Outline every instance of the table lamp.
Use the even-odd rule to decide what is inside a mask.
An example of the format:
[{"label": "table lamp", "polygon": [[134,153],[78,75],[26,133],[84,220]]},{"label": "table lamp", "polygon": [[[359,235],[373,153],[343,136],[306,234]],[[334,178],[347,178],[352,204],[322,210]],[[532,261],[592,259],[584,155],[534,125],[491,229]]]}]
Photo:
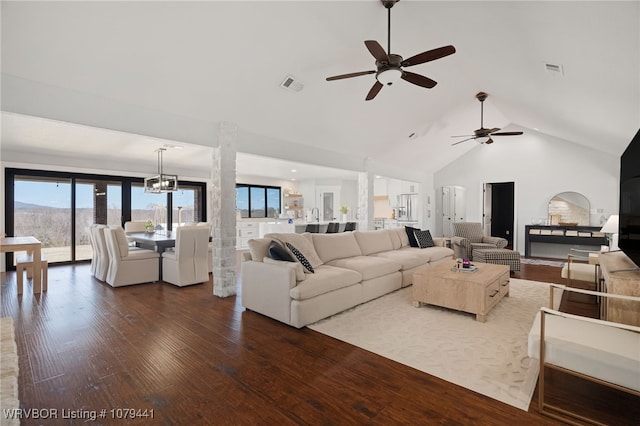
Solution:
[{"label": "table lamp", "polygon": [[609,245],[609,251],[613,250],[617,250],[617,238],[619,230],[619,215],[615,214],[611,214],[603,226],[600,231],[606,235]]}]

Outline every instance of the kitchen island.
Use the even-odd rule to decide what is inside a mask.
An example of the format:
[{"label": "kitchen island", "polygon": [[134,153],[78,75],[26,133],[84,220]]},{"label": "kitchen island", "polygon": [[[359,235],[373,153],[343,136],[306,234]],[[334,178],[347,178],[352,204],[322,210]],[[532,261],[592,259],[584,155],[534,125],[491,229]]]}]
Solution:
[{"label": "kitchen island", "polygon": [[[319,233],[325,233],[330,222],[326,221],[313,222],[309,222],[298,220],[294,220],[292,224],[285,220],[276,220],[278,221],[259,222],[259,237],[263,237],[265,234],[272,233],[304,233],[308,224],[319,224]],[[337,221],[333,221],[339,223],[339,231],[342,232],[347,222]]]}]

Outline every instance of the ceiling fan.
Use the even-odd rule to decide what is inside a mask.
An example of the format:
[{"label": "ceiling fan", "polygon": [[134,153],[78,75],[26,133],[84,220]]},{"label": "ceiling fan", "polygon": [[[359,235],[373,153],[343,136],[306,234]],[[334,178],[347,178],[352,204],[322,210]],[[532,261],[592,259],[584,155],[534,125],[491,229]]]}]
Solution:
[{"label": "ceiling fan", "polygon": [[499,132],[500,128],[484,128],[483,121],[483,104],[488,96],[488,94],[484,92],[480,92],[476,94],[476,98],[481,102],[481,125],[479,129],[475,130],[473,135],[469,135],[451,136],[454,137],[463,137],[467,138],[452,144],[453,146],[463,142],[474,139],[481,144],[490,144],[494,142],[491,136],[509,136],[522,135],[523,131],[507,132]]},{"label": "ceiling fan", "polygon": [[399,55],[391,53],[390,43],[391,9],[399,0],[381,0],[381,2],[388,11],[388,48],[386,53],[382,46],[375,40],[365,40],[365,45],[375,59],[376,70],[364,71],[334,76],[325,79],[330,81],[372,74],[376,74],[376,81],[366,96],[366,100],[372,100],[380,91],[384,85],[391,85],[401,79],[422,87],[428,88],[432,88],[438,83],[427,77],[404,70],[403,67],[408,67],[439,59],[452,54],[456,51],[454,47],[450,45],[427,51],[421,53],[413,56],[405,60]]}]

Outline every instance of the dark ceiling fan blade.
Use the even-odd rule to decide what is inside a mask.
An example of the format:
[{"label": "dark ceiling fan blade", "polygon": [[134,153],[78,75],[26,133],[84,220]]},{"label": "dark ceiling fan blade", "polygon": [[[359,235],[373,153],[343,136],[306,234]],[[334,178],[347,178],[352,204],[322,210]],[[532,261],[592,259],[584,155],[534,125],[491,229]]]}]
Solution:
[{"label": "dark ceiling fan blade", "polygon": [[373,71],[365,71],[346,74],[334,76],[326,78],[327,81],[332,81],[342,79],[350,78],[359,76],[373,74],[377,72],[372,70]]},{"label": "dark ceiling fan blade", "polygon": [[487,133],[488,134],[492,134],[499,131],[501,129],[499,128],[493,128],[489,129],[485,129]]},{"label": "dark ceiling fan blade", "polygon": [[404,80],[416,85],[427,88],[433,88],[437,83],[437,82],[427,77],[417,74],[406,71],[404,71],[401,78]]},{"label": "dark ceiling fan blade", "polygon": [[380,62],[389,63],[389,58],[383,47],[375,40],[366,40],[364,43],[369,51],[376,60]]},{"label": "dark ceiling fan blade", "polygon": [[495,142],[490,138],[485,142],[483,143],[486,144],[491,144]]},{"label": "dark ceiling fan blade", "polygon": [[375,84],[372,87],[368,93],[367,96],[365,100],[368,101],[373,99],[379,93],[383,86],[383,84],[376,80]]},{"label": "dark ceiling fan blade", "polygon": [[521,135],[524,133],[521,131],[517,131],[513,132],[507,132],[491,133],[491,136],[508,136]]},{"label": "dark ceiling fan blade", "polygon": [[454,143],[453,142],[452,146],[455,145],[460,144],[460,143],[475,139],[475,137],[471,137]]},{"label": "dark ceiling fan blade", "polygon": [[456,52],[454,46],[449,45],[443,47],[423,52],[419,54],[413,56],[401,62],[401,66],[406,67],[412,66],[424,63],[445,57],[450,55]]}]

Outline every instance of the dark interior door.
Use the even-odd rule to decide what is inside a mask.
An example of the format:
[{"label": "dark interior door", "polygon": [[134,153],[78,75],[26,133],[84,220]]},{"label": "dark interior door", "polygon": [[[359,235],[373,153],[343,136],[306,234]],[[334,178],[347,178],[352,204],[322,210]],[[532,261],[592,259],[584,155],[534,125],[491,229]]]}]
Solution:
[{"label": "dark interior door", "polygon": [[507,239],[509,248],[513,248],[514,216],[514,182],[504,182],[502,183],[492,183],[491,202],[491,235]]}]

